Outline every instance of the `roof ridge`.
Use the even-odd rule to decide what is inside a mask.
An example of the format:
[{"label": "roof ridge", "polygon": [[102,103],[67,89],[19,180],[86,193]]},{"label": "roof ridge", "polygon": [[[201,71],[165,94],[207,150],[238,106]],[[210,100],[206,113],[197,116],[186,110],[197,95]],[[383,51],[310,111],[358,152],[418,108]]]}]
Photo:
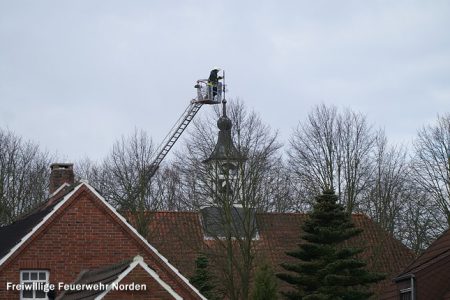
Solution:
[{"label": "roof ridge", "polygon": [[438,253],[439,254],[434,255],[427,259],[419,262],[420,263],[417,263],[422,256],[426,253],[426,251],[423,253],[416,259],[409,264],[397,277],[397,278],[409,273],[411,273],[411,271],[417,269],[421,266],[424,265],[450,251],[450,249],[445,249]]}]

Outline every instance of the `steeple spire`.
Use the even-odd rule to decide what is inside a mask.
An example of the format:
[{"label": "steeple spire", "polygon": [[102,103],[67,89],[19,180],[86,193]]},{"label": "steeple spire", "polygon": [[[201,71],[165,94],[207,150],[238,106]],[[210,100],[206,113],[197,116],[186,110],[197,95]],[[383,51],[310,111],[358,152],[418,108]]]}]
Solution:
[{"label": "steeple spire", "polygon": [[225,163],[229,163],[235,161],[241,161],[246,160],[238,151],[234,145],[232,140],[231,133],[232,124],[231,120],[227,117],[226,112],[226,106],[227,100],[222,100],[223,107],[222,116],[218,119],[217,124],[219,130],[217,142],[215,147],[212,153],[208,159],[204,160],[205,163],[212,161],[222,161]]}]

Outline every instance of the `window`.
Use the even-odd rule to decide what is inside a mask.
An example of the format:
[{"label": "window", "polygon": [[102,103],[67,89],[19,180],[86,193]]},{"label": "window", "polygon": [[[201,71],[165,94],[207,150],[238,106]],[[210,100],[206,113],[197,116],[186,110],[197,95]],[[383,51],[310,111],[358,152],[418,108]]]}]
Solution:
[{"label": "window", "polygon": [[45,286],[49,281],[49,272],[44,270],[22,270],[20,276],[21,280],[20,282],[24,289],[21,292],[21,299],[48,299],[47,294],[43,291]]},{"label": "window", "polygon": [[400,300],[414,300],[416,299],[415,292],[415,276],[412,274],[407,274],[407,275],[400,278],[396,280],[400,294]]},{"label": "window", "polygon": [[407,289],[401,290],[400,293],[400,300],[412,300],[412,292],[411,288],[409,288]]}]

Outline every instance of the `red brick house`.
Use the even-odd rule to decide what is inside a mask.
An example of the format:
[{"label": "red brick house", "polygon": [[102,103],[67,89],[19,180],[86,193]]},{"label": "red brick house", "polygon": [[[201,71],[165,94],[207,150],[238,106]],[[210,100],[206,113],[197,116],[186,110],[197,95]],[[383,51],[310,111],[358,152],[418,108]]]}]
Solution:
[{"label": "red brick house", "polygon": [[[112,207],[104,199],[95,189],[85,182],[70,184],[64,183],[53,193],[47,202],[28,215],[8,226],[0,227],[0,299],[47,299],[47,295],[35,289],[30,291],[19,291],[21,285],[31,285],[54,284],[57,297],[65,290],[59,288],[61,283],[67,284],[72,283],[83,270],[103,268],[104,270],[128,260],[129,272],[117,277],[124,282],[134,279],[143,284],[147,284],[148,290],[117,294],[120,290],[102,294],[98,299],[205,299],[174,266],[151,245]],[[55,188],[59,183],[73,180],[72,165],[61,164],[52,166],[51,188]],[[129,260],[138,255],[143,258],[131,268]],[[97,299],[95,295],[84,299]]]},{"label": "red brick house", "polygon": [[[51,189],[53,193],[43,205],[14,223],[0,228],[0,299],[46,299],[47,295],[40,294],[36,291],[18,291],[11,288],[11,284],[56,284],[56,296],[62,299],[205,299],[186,279],[194,272],[194,262],[200,252],[214,242],[205,235],[203,214],[195,212],[153,212],[149,227],[149,241],[145,240],[95,189],[85,182],[73,183],[72,165],[60,164],[52,166]],[[364,215],[357,214],[353,216],[354,224],[365,231],[350,243],[367,248],[363,254],[372,270],[386,273],[388,278],[373,288],[377,295],[381,295],[390,284],[390,280],[412,261],[413,255],[408,249]],[[257,227],[257,254],[273,265],[276,271],[281,271],[279,264],[291,260],[285,252],[296,248],[300,241],[300,227],[306,218],[306,214],[256,213],[255,220]],[[114,284],[146,286],[146,290],[120,290],[110,288]],[[75,286],[100,286],[97,290],[76,289],[68,290],[59,288],[59,283]]]},{"label": "red brick house", "polygon": [[436,241],[434,241],[426,251],[410,264],[401,272],[395,276],[391,285],[387,292],[383,294],[382,299],[397,300],[426,300],[430,299],[435,300],[441,300],[450,299],[450,231],[446,230]]}]

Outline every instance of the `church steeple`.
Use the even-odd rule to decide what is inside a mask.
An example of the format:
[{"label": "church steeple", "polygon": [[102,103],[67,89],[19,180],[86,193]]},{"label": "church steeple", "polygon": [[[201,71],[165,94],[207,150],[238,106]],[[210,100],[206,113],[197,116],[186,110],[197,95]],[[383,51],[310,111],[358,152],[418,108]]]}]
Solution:
[{"label": "church steeple", "polygon": [[234,145],[232,139],[231,135],[232,123],[226,114],[226,100],[222,100],[223,108],[222,116],[218,119],[217,124],[219,130],[217,142],[215,147],[208,159],[204,160],[205,164],[214,161],[219,163],[234,164],[241,161],[245,161],[245,159],[239,152]]}]

